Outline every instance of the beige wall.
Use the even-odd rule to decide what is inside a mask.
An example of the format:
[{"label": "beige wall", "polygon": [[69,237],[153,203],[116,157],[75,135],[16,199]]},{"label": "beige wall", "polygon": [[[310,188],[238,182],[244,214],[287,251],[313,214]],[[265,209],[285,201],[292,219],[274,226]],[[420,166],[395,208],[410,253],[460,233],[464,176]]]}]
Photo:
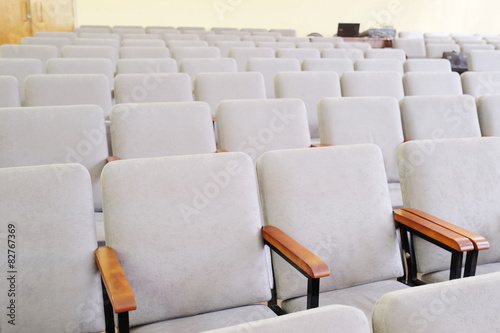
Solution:
[{"label": "beige wall", "polygon": [[361,30],[384,25],[391,25],[399,31],[428,31],[490,33],[500,34],[500,21],[496,17],[500,11],[500,1],[492,0],[359,0],[334,1],[328,0],[164,0],[76,0],[76,25],[94,24],[119,25],[132,25],[197,26],[210,27],[294,28],[299,35],[306,35],[312,32],[318,32],[326,36],[333,35],[336,31],[338,22],[361,22]]}]

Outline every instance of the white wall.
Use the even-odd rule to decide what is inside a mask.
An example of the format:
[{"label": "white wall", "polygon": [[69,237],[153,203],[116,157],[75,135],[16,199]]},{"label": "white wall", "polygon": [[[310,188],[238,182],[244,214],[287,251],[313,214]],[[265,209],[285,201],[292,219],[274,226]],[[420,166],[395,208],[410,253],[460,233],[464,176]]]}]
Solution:
[{"label": "white wall", "polygon": [[336,32],[338,23],[361,23],[361,30],[384,25],[391,25],[399,31],[440,31],[447,32],[500,33],[500,21],[496,17],[500,11],[500,1],[492,0],[373,0],[348,0],[342,1],[320,0],[157,0],[76,0],[76,25],[94,24],[121,25],[130,25],[197,26],[210,27],[289,28],[295,28],[299,35],[306,35],[312,32],[318,32],[326,36],[332,35]]}]

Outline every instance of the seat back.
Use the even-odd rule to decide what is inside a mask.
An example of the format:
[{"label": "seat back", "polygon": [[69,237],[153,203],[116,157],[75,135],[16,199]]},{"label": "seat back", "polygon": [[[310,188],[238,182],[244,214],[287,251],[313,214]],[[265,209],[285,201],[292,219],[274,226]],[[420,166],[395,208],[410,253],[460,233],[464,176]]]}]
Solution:
[{"label": "seat back", "polygon": [[5,294],[0,303],[5,312],[2,321],[2,332],[55,332],[63,330],[80,330],[88,332],[102,332],[105,327],[100,275],[96,267],[94,254],[97,244],[90,180],[87,170],[79,164],[58,164],[40,166],[9,168],[0,168],[0,225],[2,229],[2,238],[1,247],[6,257],[0,266],[4,274],[0,285]]},{"label": "seat back", "polygon": [[119,50],[119,59],[136,59],[141,58],[139,59],[148,58],[170,58],[170,52],[168,48],[164,47],[140,47],[126,46],[122,46]]},{"label": "seat back", "polygon": [[399,59],[383,58],[368,58],[370,59],[364,58],[366,59],[359,59],[354,62],[354,69],[357,71],[394,71],[399,73],[402,75],[404,74],[403,63]]},{"label": "seat back", "polygon": [[301,65],[299,60],[291,58],[253,58],[247,60],[247,71],[252,71],[259,72],[263,75],[265,84],[266,94],[267,98],[275,98],[275,84],[274,80],[275,76],[278,72],[301,72]]},{"label": "seat back", "polygon": [[365,51],[365,58],[372,59],[396,59],[403,63],[406,61],[406,55],[404,51],[400,49],[397,49],[386,48],[382,49],[370,49]]},{"label": "seat back", "polygon": [[326,49],[321,51],[321,58],[340,58],[342,59],[346,58],[351,60],[354,62],[359,59],[363,59],[364,58],[364,54],[363,50],[358,49],[354,48],[344,48],[340,49],[336,48],[338,49]]},{"label": "seat back", "polygon": [[26,106],[46,106],[69,105],[96,104],[102,108],[104,118],[109,117],[112,101],[110,89],[110,84],[107,77],[103,74],[54,74],[52,75],[30,75],[25,79]]},{"label": "seat back", "polygon": [[63,58],[106,58],[110,60],[116,66],[117,57],[116,48],[111,46],[82,45],[70,45],[63,47],[61,53]]},{"label": "seat back", "polygon": [[71,40],[66,38],[48,37],[23,37],[21,40],[21,45],[52,45],[57,47],[58,49],[58,56],[60,56],[60,53],[63,46],[69,45],[71,44]]},{"label": "seat back", "polygon": [[102,177],[104,201],[104,214],[107,244],[116,251],[135,295],[136,302],[143,305],[130,314],[131,326],[204,313],[266,301],[271,298],[268,268],[261,230],[262,224],[254,166],[249,157],[242,153],[223,153],[126,160],[109,163],[103,171]]},{"label": "seat back", "polygon": [[397,38],[393,40],[393,48],[403,50],[408,58],[426,58],[426,52],[425,43],[423,38]]},{"label": "seat back", "polygon": [[179,69],[180,72],[187,73],[193,81],[197,74],[201,73],[220,72],[237,72],[237,65],[235,60],[231,58],[195,58],[191,59],[185,59],[181,61]]},{"label": "seat back", "polygon": [[303,60],[311,58],[321,58],[321,54],[319,50],[314,48],[297,48],[293,49],[289,48],[281,48],[276,50],[276,57],[279,58],[294,58],[298,60],[302,63]]},{"label": "seat back", "polygon": [[41,60],[44,65],[48,59],[53,58],[59,57],[58,48],[52,45],[25,45],[5,44],[0,46],[0,58],[32,58]]},{"label": "seat back", "polygon": [[[265,223],[277,227],[322,259],[330,267],[336,267],[336,273],[321,279],[320,291],[336,290],[396,277],[402,274],[402,264],[397,241],[382,154],[376,145],[351,145],[347,146],[271,151],[264,153],[256,163]],[[273,262],[278,298],[286,299],[306,295],[306,284],[302,275],[291,268],[285,261],[274,255]]]},{"label": "seat back", "polygon": [[143,38],[139,39],[124,39],[122,42],[122,46],[127,47],[166,47],[166,44],[164,40],[160,39],[146,39]]},{"label": "seat back", "polygon": [[209,105],[214,115],[216,106],[220,101],[227,99],[265,99],[266,97],[264,78],[261,73],[253,72],[239,72],[237,73],[201,73],[197,75],[194,84],[194,90],[195,100],[200,101],[206,101]]},{"label": "seat back", "polygon": [[19,85],[17,77],[8,75],[10,76],[0,76],[0,107],[20,107],[21,103],[19,91]]},{"label": "seat back", "polygon": [[469,52],[467,59],[468,69],[471,71],[500,71],[500,50],[490,50],[492,51],[484,50],[473,50]]},{"label": "seat back", "polygon": [[41,60],[37,59],[7,59],[0,58],[0,76],[15,76],[18,82],[19,94],[21,105],[23,105],[25,100],[25,91],[24,82],[25,78],[29,75],[37,74],[41,74],[45,73],[45,67]]},{"label": "seat back", "polygon": [[403,75],[403,85],[406,96],[423,95],[463,95],[461,80],[459,74],[455,72],[443,73],[445,72],[409,72]]},{"label": "seat back", "polygon": [[449,60],[445,59],[407,59],[404,64],[404,68],[405,72],[451,72],[451,64]]},{"label": "seat back", "polygon": [[329,59],[325,59],[305,59],[302,63],[302,70],[307,71],[333,71],[337,73],[340,77],[344,72],[349,71],[354,71],[353,62],[349,59],[335,59],[333,58]]},{"label": "seat back", "polygon": [[228,57],[229,52],[230,48],[235,47],[243,47],[247,48],[254,47],[256,46],[254,42],[252,41],[217,41],[215,45],[220,51],[221,57]]},{"label": "seat back", "polygon": [[[471,231],[486,238],[490,244],[490,249],[479,254],[478,263],[500,262],[500,236],[494,223],[500,213],[499,206],[494,198],[498,198],[500,187],[500,138],[491,137],[489,138],[468,138],[441,140],[419,140],[407,142],[399,147],[398,152],[399,171],[404,204],[405,207],[418,209]],[[449,253],[419,239],[414,240],[418,272],[431,272],[449,269]]]},{"label": "seat back", "polygon": [[460,47],[458,44],[450,43],[444,43],[440,42],[438,43],[427,43],[426,46],[426,50],[427,58],[443,58],[443,53],[446,52],[460,52]]},{"label": "seat back", "polygon": [[172,56],[178,63],[184,59],[191,58],[220,58],[220,51],[217,47],[214,46],[210,47],[176,47],[172,49]]},{"label": "seat back", "polygon": [[113,107],[110,118],[111,135],[113,148],[113,154],[121,159],[138,158],[207,153],[212,153],[216,151],[214,131],[210,109],[207,103],[200,102],[172,102],[168,103],[118,104]]},{"label": "seat back", "polygon": [[476,105],[474,98],[468,95],[446,96],[443,95],[439,96],[409,96],[400,101],[401,116],[405,141],[412,140],[435,139],[470,137],[481,137],[481,132]]},{"label": "seat back", "polygon": [[95,58],[91,59],[83,58],[79,59],[61,58],[47,60],[46,68],[47,74],[104,74],[108,79],[110,89],[112,92],[113,88],[115,67],[111,60],[103,58]]},{"label": "seat back", "polygon": [[404,97],[404,93],[401,74],[393,71],[356,71],[352,72],[346,72],[341,76],[340,80],[342,92],[342,96],[348,97],[375,96],[390,96],[399,100]]},{"label": "seat back", "polygon": [[147,58],[145,59],[118,59],[116,66],[116,74],[130,74],[153,73],[177,73],[178,69],[178,64],[174,59],[168,58]]},{"label": "seat back", "polygon": [[[76,106],[35,107],[25,108],[7,108],[0,110],[0,141],[0,168],[40,165],[58,163],[79,163],[87,168],[91,176],[95,210],[100,211],[102,207],[101,203],[100,174],[108,156],[108,147],[103,112],[100,107],[93,105],[80,105]],[[57,172],[62,175],[68,172],[67,168],[60,167]]]},{"label": "seat back", "polygon": [[467,71],[469,72],[464,72],[461,76],[462,85],[464,94],[469,94],[476,98],[487,95],[496,95],[500,94],[500,71],[491,71],[475,72]]},{"label": "seat back", "polygon": [[147,74],[120,74],[115,77],[115,95],[116,103],[136,103],[193,101],[192,90],[192,85],[190,77],[184,73],[149,73]]},{"label": "seat back", "polygon": [[373,317],[373,333],[423,332],[434,333],[460,331],[466,331],[487,332],[496,330],[500,323],[495,306],[490,306],[495,303],[498,297],[495,291],[500,281],[500,273],[495,273],[476,277],[426,285],[421,287],[392,292],[382,296],[375,306]]},{"label": "seat back", "polygon": [[316,72],[311,71],[309,72],[282,72],[277,74],[275,78],[276,98],[298,98],[304,101],[306,108],[311,138],[319,138],[318,128],[317,105],[322,98],[329,97],[341,97],[339,77],[337,73],[333,72],[320,71]]},{"label": "seat back", "polygon": [[229,57],[230,57],[236,60],[237,64],[238,71],[242,72],[246,71],[247,67],[247,61],[251,58],[275,58],[275,51],[271,48],[265,48],[261,47],[257,48],[253,47],[250,48],[236,47],[229,50]]},{"label": "seat back", "polygon": [[254,163],[263,152],[271,150],[297,148],[305,148],[311,145],[307,115],[304,103],[299,99],[270,99],[268,100],[230,100],[222,101],[218,104],[216,112],[218,139],[218,148],[228,151],[241,151],[249,154]]},{"label": "seat back", "polygon": [[500,95],[491,95],[489,96],[483,96],[476,99],[478,113],[481,132],[483,136],[500,136],[500,112],[499,114],[500,106]]}]

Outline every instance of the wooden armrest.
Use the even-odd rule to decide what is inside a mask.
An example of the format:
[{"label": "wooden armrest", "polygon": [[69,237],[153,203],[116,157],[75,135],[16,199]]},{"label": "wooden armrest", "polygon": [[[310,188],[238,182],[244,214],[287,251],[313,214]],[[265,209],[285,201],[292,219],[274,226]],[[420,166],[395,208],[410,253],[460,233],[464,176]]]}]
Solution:
[{"label": "wooden armrest", "polygon": [[266,243],[280,252],[311,277],[315,279],[328,276],[330,275],[330,270],[324,261],[308,250],[301,245],[278,228],[271,226],[264,226],[262,229],[264,239]]},{"label": "wooden armrest", "polygon": [[490,245],[488,241],[483,237],[467,230],[459,227],[453,224],[440,219],[434,216],[424,212],[417,209],[409,208],[404,208],[402,210],[413,214],[438,225],[446,229],[450,230],[467,238],[473,243],[476,250],[482,250],[489,249]]},{"label": "wooden armrest", "polygon": [[99,248],[95,251],[96,255],[96,261],[101,274],[102,279],[113,307],[115,313],[121,313],[134,310],[137,308],[134,295],[132,290],[117,257],[115,252],[112,248],[105,246]]},{"label": "wooden armrest", "polygon": [[212,122],[215,122],[216,120],[216,116],[214,115],[212,115]]},{"label": "wooden armrest", "polygon": [[222,149],[218,149],[217,148],[216,153],[224,153],[229,151]]},{"label": "wooden armrest", "polygon": [[468,238],[418,216],[402,209],[396,209],[394,212],[394,219],[401,224],[441,243],[456,251],[463,252],[474,250],[474,245]]},{"label": "wooden armrest", "polygon": [[311,144],[311,147],[329,147],[334,145],[331,144],[322,143],[318,144]]},{"label": "wooden armrest", "polygon": [[120,160],[120,158],[115,156],[109,156],[107,159],[107,163],[111,163],[109,162]]}]

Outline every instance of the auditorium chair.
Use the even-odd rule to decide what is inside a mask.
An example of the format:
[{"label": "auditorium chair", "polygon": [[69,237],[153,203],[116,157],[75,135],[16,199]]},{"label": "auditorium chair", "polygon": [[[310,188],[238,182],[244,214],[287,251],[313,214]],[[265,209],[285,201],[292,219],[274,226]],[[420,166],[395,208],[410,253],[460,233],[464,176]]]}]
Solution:
[{"label": "auditorium chair", "polygon": [[354,71],[353,62],[349,59],[336,59],[332,58],[328,59],[320,58],[322,59],[305,59],[302,63],[302,71],[333,71],[337,73],[339,77],[345,72],[350,71]]},{"label": "auditorium chair", "polygon": [[201,73],[220,72],[237,72],[237,65],[235,60],[231,58],[191,58],[193,59],[186,58],[188,59],[183,59],[180,63],[179,71],[188,74],[193,81],[197,74]]},{"label": "auditorium chair", "polygon": [[464,94],[469,94],[476,98],[487,95],[495,95],[500,94],[500,71],[486,71],[478,72],[466,71],[461,76],[462,85]]},{"label": "auditorium chair", "polygon": [[407,59],[405,63],[404,62],[404,67],[405,73],[408,72],[451,72],[451,64],[449,60],[445,59]]},{"label": "auditorium chair", "polygon": [[471,50],[468,54],[467,62],[469,71],[500,71],[500,51],[496,50],[489,51],[487,50]]},{"label": "auditorium chair", "polygon": [[402,75],[404,74],[403,64],[400,60],[396,59],[374,58],[368,58],[370,59],[364,58],[366,59],[359,59],[354,62],[354,69],[357,71],[393,71],[398,73]]},{"label": "auditorium chair", "polygon": [[58,57],[60,57],[61,51],[63,46],[69,45],[71,44],[71,40],[66,38],[44,37],[23,37],[21,40],[21,45],[49,45],[56,46],[58,50]]},{"label": "auditorium chair", "polygon": [[406,60],[406,55],[404,51],[399,49],[384,48],[382,49],[370,49],[365,51],[365,58],[372,59],[370,58],[381,59],[396,59],[402,62],[403,64]]},{"label": "auditorium chair", "polygon": [[296,49],[288,48],[280,48],[276,50],[276,57],[279,58],[293,58],[297,59],[301,62],[301,64],[304,59],[315,58],[321,58],[321,54],[319,50],[312,48],[294,48]]},{"label": "auditorium chair", "polygon": [[121,44],[121,46],[126,47],[166,47],[166,43],[161,39],[124,39]]},{"label": "auditorium chair", "polygon": [[499,116],[500,106],[500,95],[491,95],[489,96],[482,96],[476,99],[478,113],[481,132],[483,136],[500,136],[500,120]]},{"label": "auditorium chair", "polygon": [[121,59],[156,58],[171,58],[171,53],[169,49],[165,47],[142,47],[122,46],[119,50],[119,58]]},{"label": "auditorium chair", "polygon": [[275,98],[275,84],[274,79],[276,74],[280,72],[301,72],[301,65],[299,60],[292,58],[252,58],[247,61],[247,65],[246,70],[252,72],[259,72],[263,75],[265,83],[266,94],[267,98]]},{"label": "auditorium chair", "polygon": [[230,48],[235,47],[246,47],[244,48],[256,47],[255,43],[251,41],[217,41],[215,45],[220,51],[221,57],[224,58],[228,57],[229,52]]},{"label": "auditorium chair", "polygon": [[220,58],[220,51],[217,47],[213,46],[207,47],[175,47],[171,49],[172,54],[172,58],[174,58],[179,64],[183,59],[204,58]]},{"label": "auditorium chair", "polygon": [[463,93],[460,75],[455,72],[450,72],[446,73],[442,72],[409,72],[404,74],[402,79],[404,90],[406,96],[425,95],[462,95]]},{"label": "auditorium chair", "polygon": [[335,49],[327,49],[322,51],[321,54],[321,58],[336,58],[349,59],[354,62],[359,59],[363,59],[364,58],[364,54],[363,50],[352,48],[347,49],[345,48],[341,49],[337,48]]},{"label": "auditorium chair", "polygon": [[26,45],[8,44],[0,45],[0,58],[15,58],[19,59],[23,58],[32,58],[41,60],[45,67],[46,61],[51,58],[55,58],[59,57],[59,53],[57,47],[50,45]]},{"label": "auditorium chair", "polygon": [[18,80],[15,76],[9,75],[2,75],[0,78],[0,107],[21,107],[21,102],[19,90],[19,85]]},{"label": "auditorium chair", "polygon": [[260,48],[252,47],[248,48],[240,47],[229,48],[228,56],[236,60],[237,66],[238,71],[243,72],[247,70],[247,61],[251,58],[275,58],[275,53],[272,48],[268,48],[258,47]]},{"label": "auditorium chair", "polygon": [[160,73],[178,73],[178,67],[177,63],[175,59],[167,58],[146,58],[144,59],[118,59],[116,66],[116,75],[123,74]]},{"label": "auditorium chair", "polygon": [[347,97],[359,97],[366,96],[370,97],[377,96],[390,96],[399,100],[404,97],[404,92],[401,74],[393,71],[354,71],[352,72],[345,72],[340,78],[342,96]]}]

